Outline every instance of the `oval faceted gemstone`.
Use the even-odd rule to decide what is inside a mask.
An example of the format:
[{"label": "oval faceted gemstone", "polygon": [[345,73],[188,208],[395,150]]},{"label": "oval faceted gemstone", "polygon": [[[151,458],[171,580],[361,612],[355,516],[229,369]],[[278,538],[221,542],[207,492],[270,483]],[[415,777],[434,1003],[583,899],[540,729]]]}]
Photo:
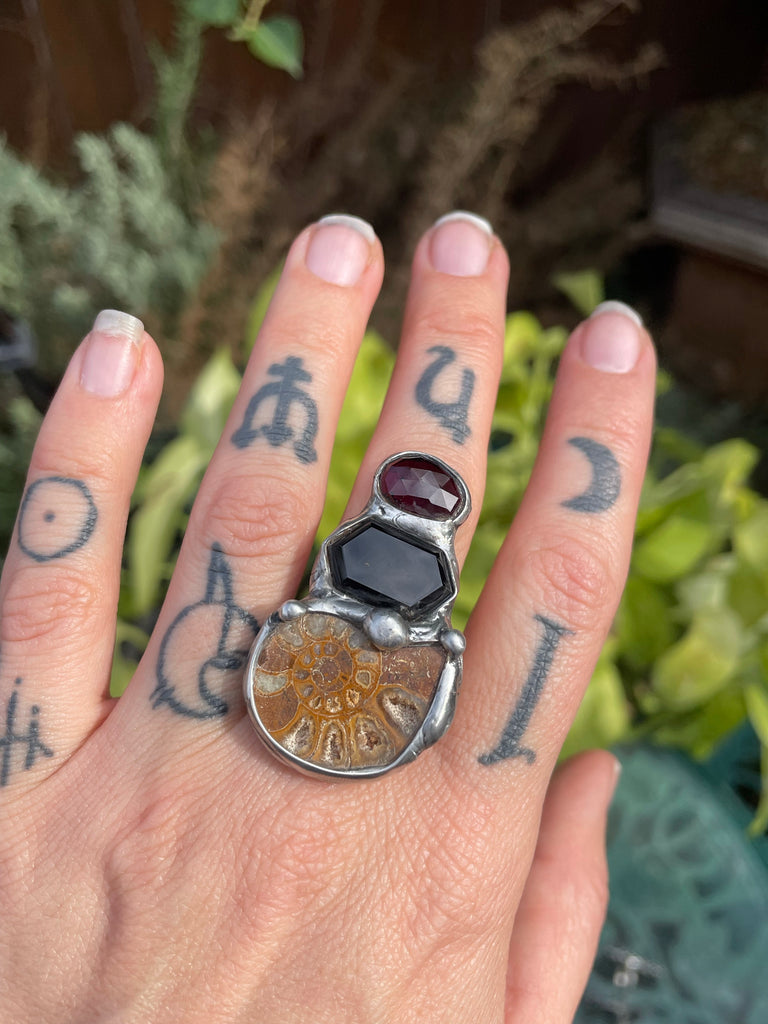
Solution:
[{"label": "oval faceted gemstone", "polygon": [[443,520],[450,518],[458,509],[461,502],[460,490],[453,476],[432,460],[422,457],[404,457],[393,462],[381,475],[380,488],[383,496],[396,508],[421,517]]}]

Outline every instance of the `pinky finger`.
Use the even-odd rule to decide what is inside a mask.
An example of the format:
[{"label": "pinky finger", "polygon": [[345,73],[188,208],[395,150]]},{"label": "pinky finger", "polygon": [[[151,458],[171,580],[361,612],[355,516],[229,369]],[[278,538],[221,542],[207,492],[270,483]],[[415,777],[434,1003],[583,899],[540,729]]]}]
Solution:
[{"label": "pinky finger", "polygon": [[608,896],[605,833],[607,813],[618,777],[619,762],[608,753],[594,751],[577,756],[555,772],[545,801],[536,851],[515,922],[510,944],[505,1017],[507,1024],[571,1023],[588,980],[605,915]]}]

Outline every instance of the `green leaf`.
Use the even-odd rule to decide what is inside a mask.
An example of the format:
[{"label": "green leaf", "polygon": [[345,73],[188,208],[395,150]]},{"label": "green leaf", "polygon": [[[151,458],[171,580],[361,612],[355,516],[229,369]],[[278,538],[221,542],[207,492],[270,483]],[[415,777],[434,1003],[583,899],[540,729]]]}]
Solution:
[{"label": "green leaf", "polygon": [[702,705],[727,684],[738,668],[743,642],[743,630],[737,615],[727,607],[716,610],[706,610],[698,613],[688,631],[659,658],[652,672],[653,690],[667,708],[679,710],[691,709]]},{"label": "green leaf", "polygon": [[234,365],[228,349],[219,349],[206,363],[194,383],[180,419],[181,431],[197,440],[210,457],[223,431],[227,418],[241,385],[241,377]]},{"label": "green leaf", "polygon": [[753,512],[746,521],[738,523],[734,529],[734,548],[741,559],[756,570],[768,575],[768,502],[761,500]]},{"label": "green leaf", "polygon": [[[113,697],[118,697],[122,695],[134,675],[139,660],[149,641],[148,635],[137,626],[118,617],[117,624],[109,693]],[[126,647],[133,650],[126,651]],[[135,653],[135,657],[130,656]]]},{"label": "green leaf", "polygon": [[602,657],[598,663],[561,752],[561,757],[569,757],[581,751],[595,747],[605,747],[610,746],[625,737],[629,727],[630,715],[619,671],[610,659]]},{"label": "green leaf", "polygon": [[572,303],[579,312],[585,317],[589,316],[600,303],[604,301],[605,295],[603,277],[598,271],[590,269],[576,272],[566,272],[555,274],[552,279],[553,283]]},{"label": "green leaf", "polygon": [[247,322],[245,338],[245,351],[248,355],[252,349],[262,325],[283,270],[284,263],[281,262],[267,277],[255,298],[250,308]]},{"label": "green leaf", "polygon": [[713,524],[673,514],[639,542],[633,554],[632,565],[636,572],[650,580],[661,583],[673,581],[692,571],[705,555],[716,549],[719,544],[720,534]]},{"label": "green leaf", "polygon": [[749,830],[750,835],[757,836],[765,832],[768,827],[768,746],[763,745],[761,749],[761,794],[755,814],[754,818],[750,825]]},{"label": "green leaf", "polygon": [[241,0],[186,0],[186,9],[191,16],[203,24],[222,28],[232,26],[241,13]]},{"label": "green leaf", "polygon": [[368,331],[363,338],[339,420],[332,456],[324,509],[317,535],[318,542],[323,540],[338,524],[345,508],[356,476],[381,411],[394,364],[394,352],[375,331]]},{"label": "green leaf", "polygon": [[636,671],[646,671],[651,665],[673,642],[676,632],[672,618],[672,601],[660,586],[644,578],[632,575],[628,580],[616,618],[614,629],[619,643],[620,656]]},{"label": "green leaf", "polygon": [[198,440],[190,436],[182,436],[170,442],[146,472],[143,482],[143,500],[131,520],[126,550],[128,591],[123,607],[125,613],[136,617],[157,608],[176,534],[183,528],[186,507],[192,500],[210,455]]},{"label": "green leaf", "polygon": [[288,16],[278,16],[261,20],[254,30],[248,33],[245,40],[250,51],[265,64],[288,72],[294,78],[301,78],[303,74],[302,60],[303,56],[303,35],[300,23],[295,18]]},{"label": "green leaf", "polygon": [[752,725],[762,745],[768,748],[768,691],[765,686],[755,684],[745,687],[744,695],[748,714]]}]

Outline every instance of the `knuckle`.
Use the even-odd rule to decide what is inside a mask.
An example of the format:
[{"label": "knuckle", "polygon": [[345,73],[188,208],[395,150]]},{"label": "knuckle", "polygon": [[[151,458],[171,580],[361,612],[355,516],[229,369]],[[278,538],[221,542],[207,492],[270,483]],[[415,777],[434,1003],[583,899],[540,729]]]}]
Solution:
[{"label": "knuckle", "polygon": [[596,618],[603,614],[609,603],[612,574],[609,567],[606,554],[598,554],[588,543],[581,539],[564,537],[553,544],[535,549],[529,556],[529,567],[532,579],[538,591],[544,594],[548,609],[555,613],[569,626],[577,628],[594,626]]},{"label": "knuckle", "polygon": [[313,535],[315,520],[318,512],[298,489],[276,480],[256,481],[249,477],[230,477],[222,482],[209,498],[203,514],[206,533],[222,545],[227,554],[235,558],[258,558],[266,556],[272,558],[296,554]]},{"label": "knuckle", "polygon": [[47,643],[62,641],[68,645],[79,637],[88,636],[101,603],[102,596],[98,583],[70,571],[39,571],[36,567],[16,572],[12,577],[4,596],[2,615],[0,619],[0,644],[31,644],[43,641]]},{"label": "knuckle", "polygon": [[422,335],[427,341],[432,343],[453,342],[462,349],[468,349],[480,357],[484,354],[494,353],[500,344],[501,332],[499,323],[486,311],[480,309],[472,310],[469,315],[465,313],[460,314],[449,305],[447,307],[426,314],[416,326],[417,333]]}]

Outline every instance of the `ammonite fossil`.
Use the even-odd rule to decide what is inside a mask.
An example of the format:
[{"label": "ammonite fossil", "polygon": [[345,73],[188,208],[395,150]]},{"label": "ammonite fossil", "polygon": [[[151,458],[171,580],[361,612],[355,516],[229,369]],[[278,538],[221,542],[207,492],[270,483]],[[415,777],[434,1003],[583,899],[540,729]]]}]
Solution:
[{"label": "ammonite fossil", "polygon": [[420,726],[433,696],[447,654],[439,644],[420,644],[389,651],[378,650],[359,627],[335,615],[309,613],[278,625],[262,649],[252,675],[253,701],[265,729],[282,748],[306,761],[331,768],[350,769],[387,765],[403,751]]}]

